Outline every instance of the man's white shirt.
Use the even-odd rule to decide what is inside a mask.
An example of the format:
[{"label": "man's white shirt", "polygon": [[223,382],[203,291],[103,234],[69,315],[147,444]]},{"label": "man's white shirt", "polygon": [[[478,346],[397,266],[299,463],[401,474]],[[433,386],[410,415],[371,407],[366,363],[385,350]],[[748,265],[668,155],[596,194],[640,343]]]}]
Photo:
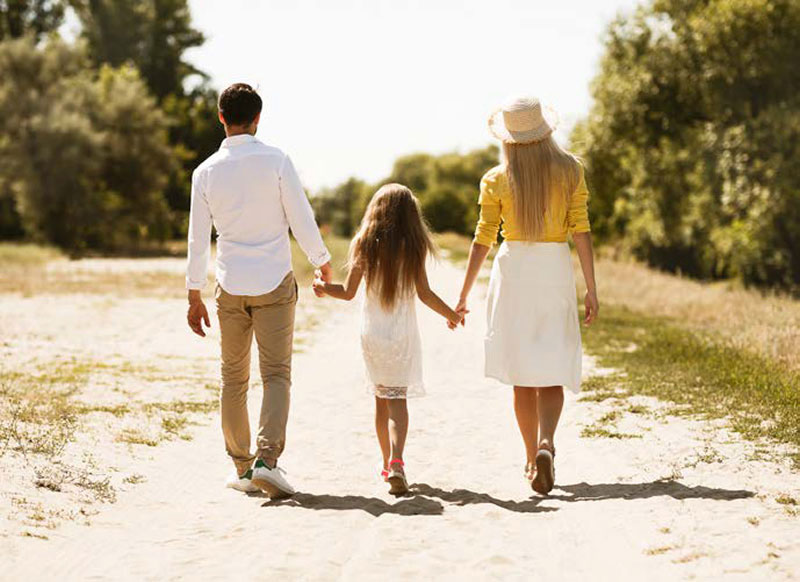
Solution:
[{"label": "man's white shirt", "polygon": [[225,139],[219,150],[200,165],[193,173],[188,241],[187,289],[201,289],[206,285],[212,223],[217,231],[216,278],[223,289],[230,294],[252,296],[264,294],[274,290],[292,269],[289,228],[312,264],[317,268],[329,261],[330,256],[317,227],[312,209],[290,158],[279,149],[265,144],[252,135],[236,135]]}]

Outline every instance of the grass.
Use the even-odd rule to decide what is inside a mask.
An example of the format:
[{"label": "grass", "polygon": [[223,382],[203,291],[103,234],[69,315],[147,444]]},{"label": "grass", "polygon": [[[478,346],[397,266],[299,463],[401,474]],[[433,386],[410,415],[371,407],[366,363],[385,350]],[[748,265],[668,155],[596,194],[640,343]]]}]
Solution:
[{"label": "grass", "polygon": [[655,547],[644,550],[644,554],[654,556],[657,555],[661,555],[674,550],[678,548],[672,545],[668,545],[664,546]]},{"label": "grass", "polygon": [[629,439],[642,438],[641,435],[626,433],[622,433],[596,426],[590,426],[584,428],[581,433],[580,436],[584,438],[601,438],[624,439]]},{"label": "grass", "polygon": [[29,243],[2,242],[0,245],[0,263],[4,268],[15,267],[34,267],[42,265],[52,261],[65,259],[65,255],[56,248]]},{"label": "grass", "polygon": [[[666,318],[645,315],[613,305],[604,307],[601,317],[591,329],[584,333],[584,343],[588,351],[596,356],[601,366],[619,370],[625,373],[595,377],[584,387],[592,392],[583,396],[583,400],[598,400],[640,394],[674,402],[678,413],[730,418],[733,428],[749,438],[767,437],[785,443],[800,446],[800,375],[783,364],[726,343],[718,338],[686,329]],[[792,457],[800,465],[800,452]]]},{"label": "grass", "polygon": [[127,428],[119,433],[116,438],[117,442],[120,442],[135,445],[142,445],[150,447],[157,447],[163,439],[159,436],[154,436],[138,428]]}]

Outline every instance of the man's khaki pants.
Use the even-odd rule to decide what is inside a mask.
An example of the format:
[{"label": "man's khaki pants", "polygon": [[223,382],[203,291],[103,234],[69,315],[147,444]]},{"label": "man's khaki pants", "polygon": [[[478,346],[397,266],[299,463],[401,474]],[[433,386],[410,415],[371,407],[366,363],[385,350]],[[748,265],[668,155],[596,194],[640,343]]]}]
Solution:
[{"label": "man's khaki pants", "polygon": [[[229,294],[216,284],[216,303],[221,335],[221,366],[222,380],[221,403],[221,423],[227,452],[234,462],[239,475],[250,469],[255,458],[277,459],[284,448],[290,398],[292,349],[297,287],[294,275],[290,272],[276,289],[266,294],[257,296],[241,296]],[[254,331],[258,347],[260,371],[264,389],[256,444],[257,448],[255,457],[250,451],[250,430],[247,407],[247,397],[250,375],[250,354]]]}]

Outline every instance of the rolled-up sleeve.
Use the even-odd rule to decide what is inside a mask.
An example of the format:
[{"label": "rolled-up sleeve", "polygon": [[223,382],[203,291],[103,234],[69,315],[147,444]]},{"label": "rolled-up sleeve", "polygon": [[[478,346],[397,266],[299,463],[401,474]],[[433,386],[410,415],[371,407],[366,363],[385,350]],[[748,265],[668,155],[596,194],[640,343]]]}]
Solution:
[{"label": "rolled-up sleeve", "polygon": [[324,243],[315,220],[313,210],[290,158],[286,156],[279,172],[281,200],[291,231],[310,262],[315,267],[320,267],[331,260],[331,256]]},{"label": "rolled-up sleeve", "polygon": [[479,197],[480,211],[478,223],[475,231],[474,242],[491,248],[496,243],[501,221],[501,205],[499,197],[495,187],[495,181],[487,174],[482,179],[480,185],[480,193]]},{"label": "rolled-up sleeve", "polygon": [[207,283],[210,248],[210,241],[212,225],[212,215],[206,198],[204,176],[201,171],[196,170],[193,174],[192,179],[190,214],[188,232],[188,254],[186,284],[186,289],[203,289]]},{"label": "rolled-up sleeve", "polygon": [[570,205],[567,214],[567,224],[570,233],[577,233],[590,232],[591,231],[588,213],[588,199],[589,193],[585,178],[585,172],[583,166],[580,167],[580,176],[578,185],[570,200]]}]

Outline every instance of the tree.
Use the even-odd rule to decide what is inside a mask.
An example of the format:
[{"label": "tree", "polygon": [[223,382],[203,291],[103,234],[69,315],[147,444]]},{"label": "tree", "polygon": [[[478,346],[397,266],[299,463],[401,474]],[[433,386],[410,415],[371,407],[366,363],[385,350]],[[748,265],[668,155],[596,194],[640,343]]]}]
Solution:
[{"label": "tree", "polygon": [[313,197],[312,201],[317,219],[322,223],[328,225],[335,234],[348,237],[353,235],[358,228],[371,192],[369,186],[361,180],[352,177],[333,188],[327,188],[322,190]]},{"label": "tree", "polygon": [[55,39],[39,48],[28,38],[0,44],[0,136],[0,187],[13,192],[26,232],[37,239],[55,244],[76,254],[90,248],[107,249],[123,248],[150,239],[164,239],[167,213],[162,194],[167,175],[171,171],[166,121],[135,70],[131,67],[90,69],[84,52]]},{"label": "tree", "polygon": [[0,0],[0,41],[18,38],[29,34],[38,41],[45,35],[57,29],[63,21],[64,15],[64,3],[59,0]]},{"label": "tree", "polygon": [[160,102],[169,95],[184,95],[184,81],[191,75],[206,76],[182,58],[187,49],[202,45],[205,40],[203,34],[191,26],[191,16],[187,0],[73,0],[73,4],[82,24],[82,35],[88,43],[90,54],[95,63],[117,66],[130,62],[138,68],[147,84]]},{"label": "tree", "polygon": [[496,145],[462,154],[448,153],[437,156],[425,153],[416,153],[400,157],[395,162],[390,176],[375,186],[370,186],[353,177],[334,188],[321,190],[312,200],[319,221],[330,226],[335,233],[349,237],[357,228],[371,196],[382,184],[399,183],[408,186],[419,199],[424,213],[434,231],[452,231],[470,235],[474,230],[478,212],[478,187],[483,174],[498,163],[498,150]]},{"label": "tree", "polygon": [[600,71],[592,85],[594,105],[587,119],[575,128],[572,145],[588,162],[591,189],[590,208],[595,232],[602,238],[619,240],[637,256],[656,266],[702,277],[740,277],[747,282],[791,287],[800,284],[800,221],[797,216],[797,199],[800,188],[800,163],[796,145],[800,139],[800,73],[795,60],[800,51],[800,4],[794,0],[659,0],[615,21],[608,28]]},{"label": "tree", "polygon": [[[117,67],[127,63],[137,68],[169,120],[169,140],[173,148],[171,155],[177,162],[165,188],[165,196],[171,210],[171,236],[184,236],[187,227],[190,195],[190,176],[193,169],[206,157],[215,151],[224,137],[224,132],[217,119],[217,93],[207,85],[207,76],[184,59],[185,51],[204,42],[203,34],[191,26],[191,16],[187,0],[71,0],[82,25],[82,37],[86,40],[92,60],[98,65],[107,64]],[[199,82],[192,88],[187,87],[187,80],[194,75]]]}]

